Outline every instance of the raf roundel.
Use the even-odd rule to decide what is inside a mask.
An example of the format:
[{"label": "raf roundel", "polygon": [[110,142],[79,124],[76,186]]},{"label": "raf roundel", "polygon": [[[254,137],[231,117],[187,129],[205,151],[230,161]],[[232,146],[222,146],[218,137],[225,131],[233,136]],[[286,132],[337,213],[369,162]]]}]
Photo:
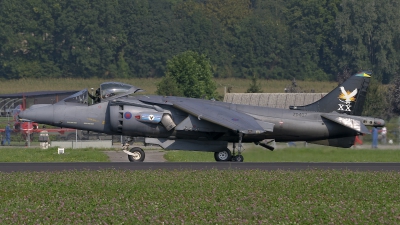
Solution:
[{"label": "raf roundel", "polygon": [[128,112],[127,111],[124,115],[125,119],[131,119],[132,117],[132,113]]}]

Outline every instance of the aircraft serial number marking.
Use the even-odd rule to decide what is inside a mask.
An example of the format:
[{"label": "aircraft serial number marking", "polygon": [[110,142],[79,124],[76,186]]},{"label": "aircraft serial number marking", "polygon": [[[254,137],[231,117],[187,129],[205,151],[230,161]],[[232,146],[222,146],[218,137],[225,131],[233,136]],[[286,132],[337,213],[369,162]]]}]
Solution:
[{"label": "aircraft serial number marking", "polygon": [[307,115],[307,113],[293,113],[293,116],[302,117],[308,116]]}]

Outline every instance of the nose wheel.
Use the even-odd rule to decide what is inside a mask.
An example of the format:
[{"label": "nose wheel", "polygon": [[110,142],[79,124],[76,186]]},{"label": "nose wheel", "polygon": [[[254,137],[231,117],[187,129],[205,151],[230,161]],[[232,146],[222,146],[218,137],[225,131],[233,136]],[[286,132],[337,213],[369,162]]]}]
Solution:
[{"label": "nose wheel", "polygon": [[242,162],[244,161],[244,157],[241,155],[237,155],[232,157],[232,161],[241,162]]},{"label": "nose wheel", "polygon": [[124,150],[124,152],[128,154],[128,158],[130,162],[143,162],[145,158],[145,153],[142,149],[138,147],[135,147],[129,150],[130,151]]}]

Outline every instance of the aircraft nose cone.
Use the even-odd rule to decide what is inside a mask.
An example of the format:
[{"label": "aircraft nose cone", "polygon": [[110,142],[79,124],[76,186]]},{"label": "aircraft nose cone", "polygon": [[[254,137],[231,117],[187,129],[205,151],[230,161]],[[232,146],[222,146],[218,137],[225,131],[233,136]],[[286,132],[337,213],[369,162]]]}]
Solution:
[{"label": "aircraft nose cone", "polygon": [[17,117],[18,115],[18,119],[22,119],[24,117],[22,116],[24,112],[23,110],[22,112],[18,113]]},{"label": "aircraft nose cone", "polygon": [[18,119],[23,119],[24,117],[24,115],[25,111],[23,111],[18,114]]},{"label": "aircraft nose cone", "polygon": [[18,116],[20,118],[18,119],[32,120],[32,118],[35,118],[36,112],[33,111],[29,109],[26,110],[21,112],[20,112]]},{"label": "aircraft nose cone", "polygon": [[34,105],[28,109],[19,113],[18,118],[23,119],[34,121],[40,123],[48,124],[53,122],[53,112],[52,105],[49,105],[45,104],[47,105]]}]

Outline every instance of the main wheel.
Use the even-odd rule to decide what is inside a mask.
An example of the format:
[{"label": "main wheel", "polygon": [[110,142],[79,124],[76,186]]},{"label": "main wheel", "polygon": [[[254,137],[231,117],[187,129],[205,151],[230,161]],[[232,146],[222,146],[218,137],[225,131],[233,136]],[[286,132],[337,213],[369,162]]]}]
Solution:
[{"label": "main wheel", "polygon": [[143,162],[145,158],[145,153],[142,149],[138,147],[135,147],[131,149],[128,151],[132,153],[132,155],[128,155],[128,158],[130,162]]},{"label": "main wheel", "polygon": [[216,161],[231,161],[232,155],[231,156],[231,151],[228,149],[218,152],[216,152],[214,153],[214,157]]}]

